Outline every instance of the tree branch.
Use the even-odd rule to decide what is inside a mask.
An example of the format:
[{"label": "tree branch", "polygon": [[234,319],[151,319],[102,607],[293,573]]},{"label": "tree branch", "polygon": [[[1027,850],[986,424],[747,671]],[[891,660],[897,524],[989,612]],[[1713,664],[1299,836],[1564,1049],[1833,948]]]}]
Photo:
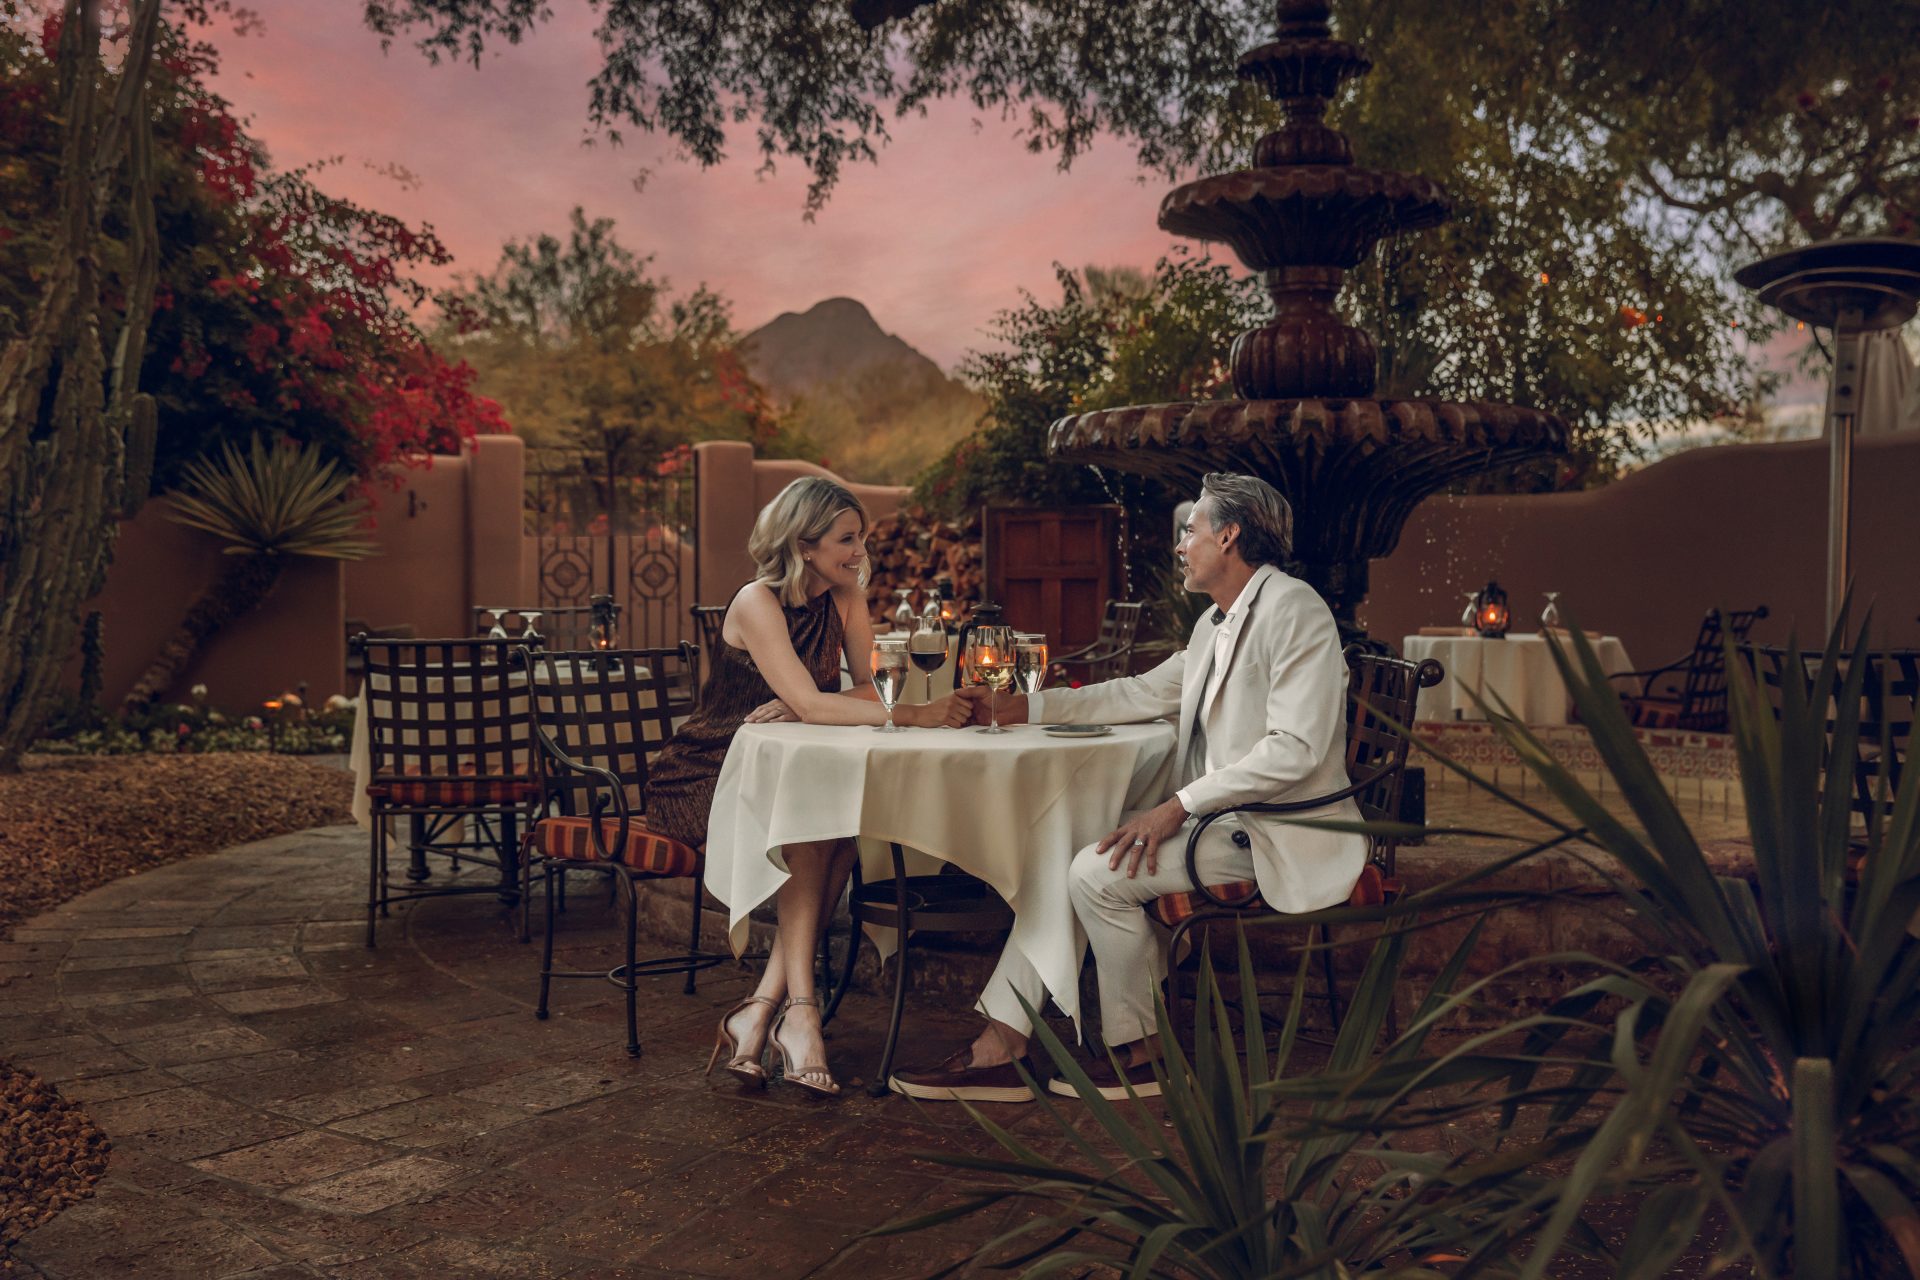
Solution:
[{"label": "tree branch", "polygon": [[850,0],[850,12],[854,21],[862,30],[871,32],[889,21],[906,17],[919,9],[937,4],[939,0]]}]

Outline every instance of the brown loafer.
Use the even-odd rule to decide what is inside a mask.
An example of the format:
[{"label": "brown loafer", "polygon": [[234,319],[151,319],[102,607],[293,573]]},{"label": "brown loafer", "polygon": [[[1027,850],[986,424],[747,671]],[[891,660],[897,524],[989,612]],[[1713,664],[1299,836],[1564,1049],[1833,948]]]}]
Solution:
[{"label": "brown loafer", "polygon": [[960,1050],[933,1069],[896,1071],[889,1079],[889,1088],[902,1095],[925,1100],[1022,1103],[1034,1101],[1034,1096],[1012,1063],[980,1067],[970,1067],[971,1047]]},{"label": "brown loafer", "polygon": [[[1134,1096],[1155,1097],[1161,1094],[1161,1087],[1155,1076],[1155,1063],[1149,1062],[1127,1066],[1124,1080],[1115,1070],[1109,1059],[1101,1058],[1087,1065],[1086,1072],[1101,1097],[1110,1100],[1125,1100],[1129,1095],[1129,1085]],[[1072,1098],[1081,1096],[1073,1084],[1064,1076],[1055,1076],[1047,1085],[1050,1093]]]}]

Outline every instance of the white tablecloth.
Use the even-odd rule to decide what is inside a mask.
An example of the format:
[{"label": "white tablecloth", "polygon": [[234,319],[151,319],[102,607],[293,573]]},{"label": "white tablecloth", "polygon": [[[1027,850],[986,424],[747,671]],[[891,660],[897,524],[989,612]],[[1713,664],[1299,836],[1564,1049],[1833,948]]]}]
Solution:
[{"label": "white tablecloth", "polygon": [[[995,736],[971,730],[917,729],[887,736],[868,728],[785,723],[744,726],[735,737],[719,778],[708,829],[706,886],[730,911],[730,938],[737,954],[745,946],[748,914],[772,898],[788,875],[780,850],[785,844],[862,835],[901,844],[957,866],[990,884],[1014,909],[1011,941],[1035,967],[1061,1010],[1078,1019],[1078,972],[1086,943],[1069,901],[1068,868],[1074,851],[1110,832],[1124,811],[1160,799],[1170,780],[1175,731],[1166,722],[1121,726],[1098,738],[1057,738],[1027,724]],[[863,868],[873,878],[891,878],[889,864]]]},{"label": "white tablecloth", "polygon": [[[1546,641],[1537,634],[1512,634],[1505,638],[1407,636],[1403,641],[1403,652],[1409,660],[1437,659],[1446,668],[1442,683],[1419,694],[1419,720],[1476,721],[1485,719],[1471,696],[1476,693],[1497,711],[1502,700],[1524,724],[1543,726],[1567,725],[1572,704]],[[1634,669],[1621,642],[1613,636],[1588,637],[1598,659],[1609,675]]]}]

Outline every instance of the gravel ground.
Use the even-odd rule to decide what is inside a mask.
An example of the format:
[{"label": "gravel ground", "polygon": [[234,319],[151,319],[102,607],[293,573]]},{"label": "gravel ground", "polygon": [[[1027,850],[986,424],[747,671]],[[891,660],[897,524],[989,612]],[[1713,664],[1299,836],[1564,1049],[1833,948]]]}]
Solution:
[{"label": "gravel ground", "polygon": [[[0,777],[0,942],[9,938],[15,924],[111,880],[175,860],[293,831],[350,820],[351,775],[294,757],[257,753],[166,756],[29,757],[21,774]],[[10,1246],[20,1235],[91,1192],[107,1165],[108,1140],[80,1108],[37,1077],[0,1061],[0,1275],[11,1274]]]}]

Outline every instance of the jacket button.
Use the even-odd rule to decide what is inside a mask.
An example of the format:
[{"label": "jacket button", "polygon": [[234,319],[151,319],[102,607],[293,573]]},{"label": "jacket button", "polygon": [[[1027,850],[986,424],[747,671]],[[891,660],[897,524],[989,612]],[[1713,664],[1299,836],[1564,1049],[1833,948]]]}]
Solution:
[{"label": "jacket button", "polygon": [[1242,848],[1246,848],[1250,846],[1250,838],[1244,830],[1235,830],[1232,834],[1231,838],[1234,845]]}]

